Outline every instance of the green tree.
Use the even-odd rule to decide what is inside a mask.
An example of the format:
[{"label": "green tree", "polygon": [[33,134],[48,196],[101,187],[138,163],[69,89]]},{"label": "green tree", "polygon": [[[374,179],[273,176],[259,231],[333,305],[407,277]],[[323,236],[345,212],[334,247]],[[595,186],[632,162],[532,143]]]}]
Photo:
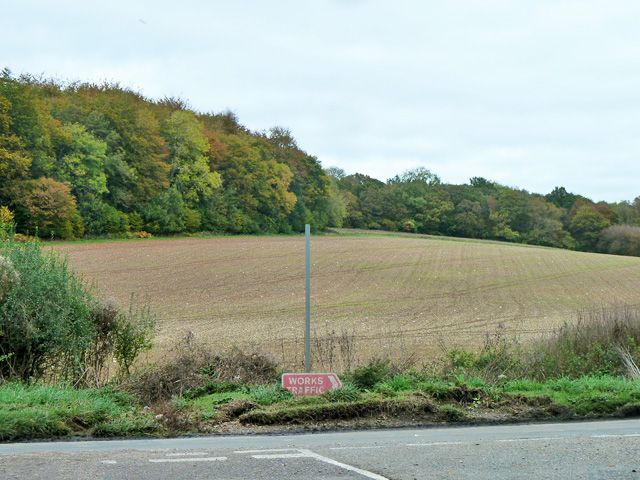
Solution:
[{"label": "green tree", "polygon": [[185,218],[187,211],[184,201],[181,194],[176,188],[172,187],[166,191],[161,193],[148,204],[143,210],[143,218],[148,231],[154,233],[177,233],[185,231]]},{"label": "green tree", "polygon": [[288,227],[287,218],[296,204],[296,195],[289,190],[293,175],[288,166],[275,160],[266,146],[258,140],[251,141],[250,137],[234,135],[226,138],[227,144],[225,156],[218,160],[217,166],[222,175],[225,187],[229,192],[227,198],[231,215],[238,221],[232,220],[234,232],[238,226],[243,225],[243,232],[254,232],[258,231],[269,232],[286,231]]},{"label": "green tree", "polygon": [[202,126],[193,113],[185,111],[174,111],[164,124],[163,133],[169,149],[170,177],[171,185],[179,191],[187,205],[194,207],[202,204],[212,197],[215,190],[221,186],[221,178],[219,173],[210,170],[208,155],[209,145]]},{"label": "green tree", "polygon": [[96,138],[88,132],[84,126],[77,124],[64,125],[63,130],[68,137],[65,147],[60,149],[56,172],[57,179],[68,184],[77,199],[86,196],[94,196],[98,197],[107,192],[107,180],[105,172],[105,164],[107,147],[106,143]]},{"label": "green tree", "polygon": [[610,226],[610,221],[592,207],[586,205],[579,208],[571,220],[570,225],[570,230],[577,243],[577,247],[582,250],[593,251],[595,250],[600,235],[603,230]]},{"label": "green tree", "polygon": [[18,228],[19,231],[33,234],[37,232],[41,236],[46,238],[51,237],[67,239],[82,236],[84,229],[82,221],[77,209],[76,202],[68,186],[52,179],[43,177],[35,180],[27,180],[15,185],[14,190],[20,194],[12,194]]},{"label": "green tree", "polygon": [[[11,104],[8,99],[0,96],[0,203],[11,203],[10,192],[11,187],[20,181],[28,179],[30,175],[31,159],[25,150],[24,144],[18,136],[11,131],[12,119],[10,114],[11,110]],[[22,194],[13,187],[13,194],[18,196]]]}]

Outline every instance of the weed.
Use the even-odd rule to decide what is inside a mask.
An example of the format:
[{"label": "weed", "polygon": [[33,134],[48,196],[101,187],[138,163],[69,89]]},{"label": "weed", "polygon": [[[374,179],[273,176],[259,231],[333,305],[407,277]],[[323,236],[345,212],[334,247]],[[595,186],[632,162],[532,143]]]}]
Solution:
[{"label": "weed", "polygon": [[250,386],[247,388],[247,392],[250,398],[259,404],[265,406],[285,400],[293,398],[292,394],[288,391],[284,389],[276,383],[275,385],[264,385]]},{"label": "weed", "polygon": [[361,396],[361,392],[355,384],[346,381],[340,389],[330,390],[322,396],[329,401],[334,402],[350,402],[357,401]]},{"label": "weed", "polygon": [[459,422],[463,421],[468,420],[468,416],[463,410],[456,406],[451,404],[442,404],[437,409],[437,413],[440,418],[447,421],[454,422]]},{"label": "weed", "polygon": [[416,382],[414,378],[406,374],[399,374],[383,382],[376,384],[375,391],[392,395],[399,392],[408,391],[414,388],[416,384]]},{"label": "weed", "polygon": [[368,364],[355,369],[350,376],[352,381],[358,388],[365,389],[372,389],[375,385],[388,379],[391,373],[391,367],[390,360],[386,359],[373,359]]}]

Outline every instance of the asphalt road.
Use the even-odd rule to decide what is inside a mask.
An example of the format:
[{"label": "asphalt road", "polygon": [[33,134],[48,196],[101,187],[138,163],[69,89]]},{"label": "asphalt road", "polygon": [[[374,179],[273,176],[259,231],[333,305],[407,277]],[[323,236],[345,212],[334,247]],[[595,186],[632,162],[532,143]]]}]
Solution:
[{"label": "asphalt road", "polygon": [[529,478],[598,479],[640,479],[640,419],[576,423],[382,430],[273,436],[224,436],[147,440],[127,440],[0,444],[0,479],[190,479],[254,479],[258,480],[321,479],[508,479]]}]

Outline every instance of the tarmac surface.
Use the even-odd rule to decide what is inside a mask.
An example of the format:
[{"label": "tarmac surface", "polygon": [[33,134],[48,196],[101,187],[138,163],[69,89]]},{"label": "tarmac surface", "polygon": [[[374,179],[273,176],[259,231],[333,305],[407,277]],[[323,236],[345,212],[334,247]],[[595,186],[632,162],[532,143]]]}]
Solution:
[{"label": "tarmac surface", "polygon": [[190,479],[254,479],[258,480],[323,479],[515,479],[528,478],[601,479],[640,479],[640,419],[588,422],[384,430],[286,435],[219,436],[161,439],[52,442],[0,444],[0,479]]}]

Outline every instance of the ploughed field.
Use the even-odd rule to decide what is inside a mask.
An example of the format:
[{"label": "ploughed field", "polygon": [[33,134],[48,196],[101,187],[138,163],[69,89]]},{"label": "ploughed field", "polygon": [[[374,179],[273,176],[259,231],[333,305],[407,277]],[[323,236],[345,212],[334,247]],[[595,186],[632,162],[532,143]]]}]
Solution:
[{"label": "ploughed field", "polygon": [[[575,318],[577,309],[610,302],[640,303],[640,258],[604,255],[494,242],[351,231],[312,237],[312,323],[317,336],[354,350],[357,357],[426,353],[442,347],[479,345],[487,333],[501,332],[524,339],[541,335]],[[54,248],[68,255],[71,266],[89,281],[94,281],[104,296],[114,297],[126,306],[133,294],[150,304],[160,319],[155,354],[173,347],[189,330],[201,340],[222,348],[234,345],[270,352],[286,363],[297,362],[302,349],[304,310],[304,240],[302,236],[253,236],[60,244]],[[345,333],[342,343],[336,338]]]}]

